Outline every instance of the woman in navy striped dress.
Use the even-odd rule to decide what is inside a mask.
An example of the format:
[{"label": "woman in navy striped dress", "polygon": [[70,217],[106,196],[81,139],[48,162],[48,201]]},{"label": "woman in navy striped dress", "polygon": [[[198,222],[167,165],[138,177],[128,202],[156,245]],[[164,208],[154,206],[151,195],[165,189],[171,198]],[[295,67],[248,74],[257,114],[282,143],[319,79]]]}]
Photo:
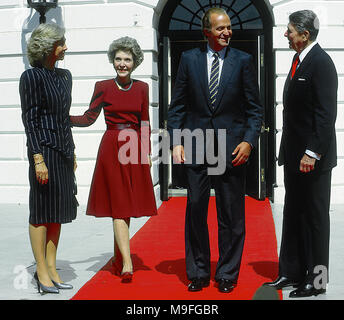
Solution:
[{"label": "woman in navy striped dress", "polygon": [[30,215],[29,220],[29,231],[31,244],[37,267],[35,275],[39,292],[58,293],[60,289],[72,289],[71,285],[62,282],[56,270],[56,254],[60,234],[61,224],[70,222],[76,218],[77,209],[76,192],[74,173],[76,167],[74,153],[74,145],[69,120],[69,113],[71,102],[72,77],[68,70],[55,68],[56,61],[64,59],[64,54],[67,49],[64,36],[64,30],[55,24],[42,24],[34,30],[28,43],[28,57],[32,68],[27,70],[21,75],[19,87],[22,111],[22,118],[27,139],[30,189],[29,202]]}]

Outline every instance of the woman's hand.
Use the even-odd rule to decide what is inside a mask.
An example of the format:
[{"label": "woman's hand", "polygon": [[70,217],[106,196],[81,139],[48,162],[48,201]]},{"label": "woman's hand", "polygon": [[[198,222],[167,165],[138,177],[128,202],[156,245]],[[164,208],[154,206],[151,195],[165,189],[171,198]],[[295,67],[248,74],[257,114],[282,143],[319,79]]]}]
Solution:
[{"label": "woman's hand", "polygon": [[74,172],[75,172],[77,168],[77,165],[76,156],[74,153],[74,170],[73,168]]},{"label": "woman's hand", "polygon": [[43,155],[40,153],[36,153],[38,154],[34,154],[33,157],[35,165],[36,178],[40,184],[47,184],[48,182],[48,170],[46,165],[44,161]]},{"label": "woman's hand", "polygon": [[48,182],[48,170],[44,161],[42,161],[35,163],[35,165],[36,177],[39,183],[43,185],[47,184]]},{"label": "woman's hand", "polygon": [[152,166],[152,162],[151,157],[152,156],[148,155],[148,162],[151,169]]}]

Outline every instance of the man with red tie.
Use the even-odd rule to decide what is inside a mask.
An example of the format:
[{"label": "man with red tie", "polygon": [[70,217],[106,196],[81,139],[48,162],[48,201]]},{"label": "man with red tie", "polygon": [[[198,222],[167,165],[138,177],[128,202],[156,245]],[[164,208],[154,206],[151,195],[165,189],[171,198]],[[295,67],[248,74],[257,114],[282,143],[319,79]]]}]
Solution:
[{"label": "man with red tie", "polygon": [[279,164],[284,166],[285,201],[284,205],[282,237],[279,260],[279,276],[275,281],[264,284],[279,289],[291,286],[298,288],[289,293],[291,298],[304,297],[325,293],[328,280],[329,250],[329,212],[332,168],[337,165],[335,124],[337,109],[337,97],[338,79],[335,67],[330,57],[319,45],[316,40],[319,29],[319,21],[315,13],[309,10],[302,10],[291,14],[285,36],[289,41],[290,48],[296,51],[290,72],[286,80],[283,96],[283,130],[278,160]]}]

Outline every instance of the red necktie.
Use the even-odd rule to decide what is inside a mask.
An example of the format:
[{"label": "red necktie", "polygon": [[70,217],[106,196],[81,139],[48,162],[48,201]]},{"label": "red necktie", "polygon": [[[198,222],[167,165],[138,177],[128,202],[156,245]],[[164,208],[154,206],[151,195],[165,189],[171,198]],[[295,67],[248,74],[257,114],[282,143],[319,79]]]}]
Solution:
[{"label": "red necktie", "polygon": [[293,63],[291,73],[291,79],[293,78],[295,73],[300,60],[299,61],[299,56],[298,54],[294,62]]}]

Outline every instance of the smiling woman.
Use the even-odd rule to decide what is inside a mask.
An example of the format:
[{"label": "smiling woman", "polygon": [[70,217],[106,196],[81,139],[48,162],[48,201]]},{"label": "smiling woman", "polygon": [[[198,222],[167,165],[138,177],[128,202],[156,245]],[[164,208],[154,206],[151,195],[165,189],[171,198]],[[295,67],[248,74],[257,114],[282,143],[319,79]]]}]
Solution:
[{"label": "smiling woman", "polygon": [[30,194],[29,203],[30,208],[29,229],[31,245],[37,265],[35,276],[37,282],[38,290],[48,293],[59,293],[59,289],[72,289],[71,285],[63,284],[56,270],[56,256],[60,233],[61,224],[70,222],[76,218],[77,206],[75,195],[74,171],[76,167],[74,153],[74,145],[69,120],[69,113],[71,102],[72,76],[68,70],[55,68],[56,61],[64,59],[64,53],[67,49],[64,36],[64,30],[56,24],[42,24],[34,30],[28,43],[28,56],[30,64],[34,67],[23,72],[20,79],[20,93],[22,113],[22,119],[25,129],[27,140],[29,167]]},{"label": "smiling woman", "polygon": [[[133,55],[129,52],[122,51],[118,51],[115,56],[113,64],[115,69],[117,73],[117,76],[115,80],[117,85],[119,86],[119,89],[124,90],[126,86],[130,86],[131,87],[133,81],[130,78],[131,72],[133,71],[134,63]],[[125,90],[129,90],[129,87],[128,89]]]},{"label": "smiling woman", "polygon": [[54,54],[56,58],[56,60],[62,60],[64,59],[65,51],[68,49],[65,42],[65,38],[63,37],[61,40],[56,43],[54,48],[55,50]]},{"label": "smiling woman", "polygon": [[123,37],[113,41],[110,46],[108,52],[108,58],[110,63],[113,64],[115,70],[117,74],[115,81],[120,90],[129,90],[133,82],[130,78],[132,72],[142,63],[143,59],[143,54],[140,48],[135,39],[128,37]]},{"label": "smiling woman", "polygon": [[[43,63],[46,63],[48,58],[52,62],[53,60],[57,61],[56,57],[57,49],[58,48],[65,45],[65,40],[64,36],[65,30],[57,25],[55,24],[40,24],[33,32],[28,44],[27,52],[29,61],[31,66],[36,67],[41,67]],[[64,51],[67,49],[66,47]]]},{"label": "smiling woman", "polygon": [[[103,108],[107,127],[99,147],[98,155],[91,186],[86,213],[98,217],[109,217],[113,218],[114,240],[114,254],[113,265],[117,274],[121,277],[123,282],[131,282],[133,275],[133,266],[130,254],[129,237],[129,226],[131,217],[151,216],[157,214],[155,199],[150,171],[150,142],[148,85],[144,82],[131,79],[131,73],[143,60],[143,54],[140,47],[135,39],[127,37],[123,37],[113,41],[110,46],[108,52],[109,61],[114,67],[116,74],[115,78],[97,82],[94,91],[89,108],[82,116],[71,116],[70,119],[73,126],[84,127],[94,124]],[[129,151],[130,154],[128,158],[137,160],[126,162],[121,155],[121,149],[126,143],[134,145]],[[129,141],[123,142],[122,137],[129,137]]]}]

